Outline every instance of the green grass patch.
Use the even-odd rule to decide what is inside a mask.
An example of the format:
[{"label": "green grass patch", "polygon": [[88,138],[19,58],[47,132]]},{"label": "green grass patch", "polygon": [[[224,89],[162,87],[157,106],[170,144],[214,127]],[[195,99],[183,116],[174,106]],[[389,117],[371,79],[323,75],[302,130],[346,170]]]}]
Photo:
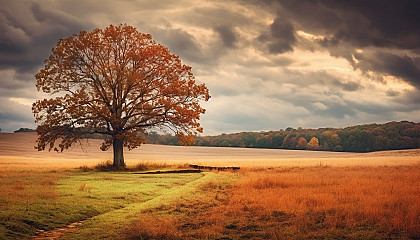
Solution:
[{"label": "green grass patch", "polygon": [[[154,195],[150,199],[143,201],[133,202],[120,209],[96,216],[85,221],[79,230],[73,233],[66,235],[64,239],[125,239],[127,234],[134,222],[143,217],[143,213],[156,208],[164,208],[176,202],[189,201],[202,197],[203,192],[198,190],[200,186],[217,178],[221,175],[211,172],[206,173],[184,174],[171,174],[145,175],[141,177],[142,181],[150,182],[144,188],[145,192]],[[107,232],[102,230],[107,228]],[[138,176],[136,173],[132,175]]]},{"label": "green grass patch", "polygon": [[[174,198],[185,196],[194,191],[194,185],[209,177],[214,173],[140,175],[129,172],[65,171],[59,172],[22,172],[4,173],[8,175],[1,178],[0,197],[0,239],[30,239],[39,229],[46,230],[56,229],[77,221],[86,220],[79,231],[73,236],[68,238],[93,239],[92,234],[99,237],[111,237],[118,233],[121,226],[142,209],[163,204]],[[103,229],[114,229],[115,231],[103,231]],[[98,235],[98,231],[105,233]]]}]

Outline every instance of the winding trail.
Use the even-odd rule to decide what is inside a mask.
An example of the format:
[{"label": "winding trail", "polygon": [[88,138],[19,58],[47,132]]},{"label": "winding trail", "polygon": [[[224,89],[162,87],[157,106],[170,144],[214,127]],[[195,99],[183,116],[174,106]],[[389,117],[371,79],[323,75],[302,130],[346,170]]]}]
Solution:
[{"label": "winding trail", "polygon": [[[115,227],[117,222],[119,223],[124,222],[129,223],[134,217],[138,216],[139,212],[146,209],[156,207],[170,203],[170,202],[187,196],[191,192],[192,186],[206,181],[213,177],[215,173],[209,172],[201,173],[201,177],[181,185],[176,186],[163,190],[160,195],[159,195],[154,198],[144,202],[130,204],[123,208],[118,209],[95,216],[84,220],[72,223],[64,227],[59,228],[47,231],[43,230],[38,230],[32,238],[34,240],[56,240],[68,235],[75,234],[84,226],[87,228],[97,229],[96,233],[107,234],[99,230]],[[115,239],[119,237],[112,235],[103,235],[99,236],[94,236],[100,239]],[[109,233],[113,232],[111,229]]]},{"label": "winding trail", "polygon": [[83,221],[79,221],[70,224],[64,227],[56,229],[50,230],[51,231],[39,230],[37,231],[35,236],[32,237],[33,240],[53,240],[58,239],[65,234],[77,231],[80,226],[82,225]]}]

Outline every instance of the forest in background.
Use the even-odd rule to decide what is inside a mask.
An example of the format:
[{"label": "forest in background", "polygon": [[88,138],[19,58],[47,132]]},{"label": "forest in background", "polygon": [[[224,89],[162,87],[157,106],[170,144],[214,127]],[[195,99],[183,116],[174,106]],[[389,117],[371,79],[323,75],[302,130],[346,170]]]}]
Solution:
[{"label": "forest in background", "polygon": [[[224,134],[213,136],[200,136],[196,137],[195,146],[223,147],[260,148],[328,151],[349,152],[367,152],[389,150],[396,150],[420,148],[420,123],[405,121],[396,122],[394,121],[382,124],[368,124],[352,126],[344,128],[324,128],[312,129],[300,127],[296,129],[291,127],[275,131],[247,132]],[[168,134],[160,134],[157,132],[153,131],[144,136],[148,144],[179,145],[178,140],[174,135]],[[96,134],[85,135],[86,138],[103,138],[103,136]],[[14,132],[31,132],[36,130],[26,128],[22,128]]]},{"label": "forest in background", "polygon": [[[420,147],[420,123],[406,121],[390,122],[382,124],[367,124],[354,126],[343,128],[329,128],[305,129],[300,127],[296,129],[290,127],[276,131],[246,132],[227,134],[223,134],[215,136],[204,136],[196,137],[195,146],[228,147],[259,148],[282,149],[309,150],[330,151],[359,152],[365,152],[389,150],[411,149]],[[178,141],[176,137],[172,135],[160,135],[156,132],[151,132],[146,137],[147,143],[153,144],[174,145],[178,145]]]}]

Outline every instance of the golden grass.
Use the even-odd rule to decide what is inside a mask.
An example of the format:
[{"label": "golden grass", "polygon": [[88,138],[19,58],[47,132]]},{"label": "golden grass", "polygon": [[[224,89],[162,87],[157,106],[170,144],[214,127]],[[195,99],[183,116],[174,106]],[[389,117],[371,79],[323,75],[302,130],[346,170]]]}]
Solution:
[{"label": "golden grass", "polygon": [[212,239],[216,239],[224,229],[224,215],[220,212],[216,213],[217,207],[225,201],[225,191],[227,187],[226,183],[220,181],[231,182],[231,173],[219,173],[217,181],[211,180],[197,186],[196,193],[196,199],[185,201],[180,200],[170,205],[165,205],[152,209],[145,210],[140,213],[138,218],[126,231],[125,239]]},{"label": "golden grass", "polygon": [[227,211],[237,211],[244,208],[253,209],[259,209],[265,214],[271,215],[275,212],[291,213],[295,216],[293,224],[300,229],[308,229],[308,213],[321,213],[323,219],[322,224],[327,228],[352,228],[358,226],[369,225],[373,226],[378,225],[384,232],[404,231],[413,236],[420,236],[420,166],[401,166],[397,167],[351,167],[333,168],[325,167],[303,168],[287,168],[256,172],[252,171],[245,172],[246,179],[234,186]]},{"label": "golden grass", "polygon": [[271,239],[300,239],[325,238],[368,239],[394,238],[399,239],[420,237],[420,166],[371,167],[306,167],[266,169],[242,169],[243,179],[230,187],[213,181],[199,187],[198,191],[205,192],[207,197],[195,202],[179,203],[170,207],[142,213],[139,221],[130,229],[128,239],[139,237],[157,239],[199,239],[228,237],[234,239],[256,238]]},{"label": "golden grass", "polygon": [[[129,169],[137,171],[145,171],[155,169],[162,169],[171,167],[175,167],[175,166],[172,166],[165,163],[153,162],[148,161],[144,162],[140,162],[136,164],[133,166],[128,166]],[[179,167],[183,165],[178,165],[177,167]]]},{"label": "golden grass", "polygon": [[7,172],[1,172],[0,183],[0,200],[8,204],[12,205],[16,203],[30,203],[37,199],[57,199],[56,186],[58,179],[56,172],[38,172],[35,174],[30,172],[22,171],[9,171]]},{"label": "golden grass", "polygon": [[180,239],[181,235],[180,231],[176,227],[177,223],[177,219],[173,218],[155,216],[146,214],[145,216],[138,220],[136,224],[129,229],[129,233],[126,237],[126,239],[133,239],[131,240],[140,239]]},{"label": "golden grass", "polygon": [[[386,165],[391,166],[420,164],[420,149],[366,153],[352,153],[272,149],[231,148],[167,146],[146,144],[134,150],[124,152],[125,159],[128,166],[133,166],[140,162],[159,163],[165,163],[169,165],[188,164],[194,164],[210,166],[221,166],[260,167],[264,168],[271,167],[299,167],[315,166],[320,164],[330,166],[377,166]],[[91,168],[104,161],[112,159],[112,151],[100,151],[101,140],[93,139],[86,142],[82,140],[83,146],[76,144],[70,149],[61,153],[44,151],[40,152],[34,149],[37,137],[35,133],[0,133],[0,168],[6,170],[61,169],[77,168],[81,166]]]}]

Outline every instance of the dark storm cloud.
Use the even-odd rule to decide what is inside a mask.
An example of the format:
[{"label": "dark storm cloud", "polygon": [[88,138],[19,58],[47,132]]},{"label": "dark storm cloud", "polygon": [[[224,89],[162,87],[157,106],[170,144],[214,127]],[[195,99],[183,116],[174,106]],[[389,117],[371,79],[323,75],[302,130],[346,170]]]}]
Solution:
[{"label": "dark storm cloud", "polygon": [[[345,58],[356,68],[366,71],[373,71],[377,76],[384,75],[391,75],[402,79],[408,83],[420,89],[420,66],[419,62],[420,46],[420,1],[403,0],[399,1],[365,0],[344,1],[324,0],[303,0],[299,1],[291,0],[268,0],[264,1],[247,1],[253,4],[277,11],[277,16],[271,27],[271,31],[269,47],[272,53],[281,53],[293,50],[295,43],[292,32],[297,29],[315,35],[325,36],[317,41],[320,45],[328,50],[332,56]],[[369,58],[362,53],[358,53],[359,56],[365,60],[357,64],[353,61],[353,55],[357,54],[356,50],[365,48],[376,48],[375,58]],[[411,51],[413,57],[402,54],[389,54],[389,50]],[[263,39],[267,39],[268,35],[262,35]]]},{"label": "dark storm cloud", "polygon": [[267,46],[269,52],[273,54],[279,54],[291,51],[293,50],[293,45],[296,43],[295,30],[292,24],[288,21],[284,19],[277,17],[269,27],[269,31],[261,34],[258,39],[260,42]]},{"label": "dark storm cloud", "polygon": [[[200,64],[217,65],[218,60],[229,53],[233,49],[244,46],[244,39],[242,39],[240,33],[236,30],[252,25],[254,20],[244,14],[243,12],[237,11],[236,6],[232,8],[228,7],[229,3],[215,4],[210,4],[203,6],[200,4],[185,9],[181,15],[176,17],[186,25],[199,28],[194,30],[200,33],[207,32],[207,34],[199,37],[193,36],[193,32],[177,28],[169,21],[165,23],[166,27],[159,29],[149,25],[150,31],[154,37],[170,48],[174,52],[189,61]],[[145,25],[149,24],[145,21]]]},{"label": "dark storm cloud", "polygon": [[[35,126],[31,109],[27,102],[35,98],[36,90],[33,77],[37,70],[43,65],[43,61],[49,54],[59,39],[84,30],[81,21],[72,15],[60,10],[41,4],[44,2],[36,3],[29,1],[14,1],[0,0],[0,69],[1,73],[0,80],[0,94],[1,98],[0,109],[0,124],[4,131],[8,132],[13,131],[21,127],[29,127],[34,128]],[[85,27],[90,24],[84,24]]]},{"label": "dark storm cloud", "polygon": [[304,0],[300,1],[286,0],[278,1],[284,11],[287,12],[300,29],[321,34],[331,35],[330,41],[337,44],[341,42],[350,42],[353,46],[358,47],[376,46],[381,47],[391,47],[409,49],[415,49],[419,48],[420,36],[420,16],[418,13],[420,10],[420,2],[408,0],[394,1],[373,0],[367,1],[362,0],[348,1],[320,0]]},{"label": "dark storm cloud", "polygon": [[226,25],[223,25],[215,27],[215,31],[219,34],[222,41],[225,46],[230,48],[234,47],[236,40],[237,42],[237,37],[235,31],[230,26]]},{"label": "dark storm cloud", "polygon": [[[341,52],[341,56],[352,62],[350,54],[356,54],[352,48],[357,48],[374,47],[378,49],[376,53],[372,56],[367,56],[363,53],[358,54],[362,60],[353,66],[365,71],[372,71],[377,75],[391,75],[402,79],[408,83],[420,89],[420,65],[415,63],[415,59],[405,55],[402,56],[394,54],[387,53],[388,49],[405,50],[413,50],[413,54],[420,49],[420,6],[420,2],[412,1],[319,1],[313,2],[318,6],[327,6],[333,10],[331,18],[337,18],[339,25],[332,28],[328,28],[329,25],[325,25],[325,33],[332,33],[332,37],[325,39],[326,46],[331,48],[330,52],[334,55],[340,55],[333,46],[345,45],[349,44],[350,48]],[[316,21],[317,14],[311,19]],[[307,22],[302,22],[302,27]],[[288,3],[283,6],[288,7]],[[316,14],[316,10],[311,12]],[[299,22],[299,17],[295,19]],[[294,10],[289,7],[288,10]]]},{"label": "dark storm cloud", "polygon": [[359,61],[355,66],[360,69],[366,72],[369,71],[373,71],[377,73],[381,73],[385,75],[392,75],[403,79],[412,85],[420,89],[420,66],[419,61],[420,57],[412,58],[406,55],[402,56],[397,55],[389,53],[381,52],[377,52],[370,55],[365,54],[365,55],[362,54],[357,57]]},{"label": "dark storm cloud", "polygon": [[2,1],[0,3],[3,7],[0,13],[0,32],[3,32],[0,36],[0,69],[12,68],[22,72],[32,72],[41,65],[43,61],[48,55],[51,49],[56,43],[60,39],[83,30],[82,25],[78,19],[60,11],[52,11],[37,3],[14,1]]},{"label": "dark storm cloud", "polygon": [[165,29],[156,29],[152,30],[152,34],[155,39],[160,43],[167,47],[173,53],[179,55],[183,59],[185,59],[191,62],[197,62],[199,63],[209,61],[208,56],[206,56],[196,43],[196,41],[192,35],[187,32],[180,29],[167,28]]},{"label": "dark storm cloud", "polygon": [[355,29],[350,28],[340,31],[336,34],[337,38],[341,38],[348,39],[362,46],[365,44],[370,44],[374,46],[413,49],[419,48],[420,36],[420,17],[419,13],[420,7],[420,2],[408,0],[396,1],[383,1],[378,0],[374,1],[340,1],[341,5],[336,6],[344,10],[349,10],[356,13],[354,17],[348,19],[347,24],[356,17],[367,18],[368,25],[356,27],[363,29],[363,31],[356,31],[356,36],[350,32]]}]

